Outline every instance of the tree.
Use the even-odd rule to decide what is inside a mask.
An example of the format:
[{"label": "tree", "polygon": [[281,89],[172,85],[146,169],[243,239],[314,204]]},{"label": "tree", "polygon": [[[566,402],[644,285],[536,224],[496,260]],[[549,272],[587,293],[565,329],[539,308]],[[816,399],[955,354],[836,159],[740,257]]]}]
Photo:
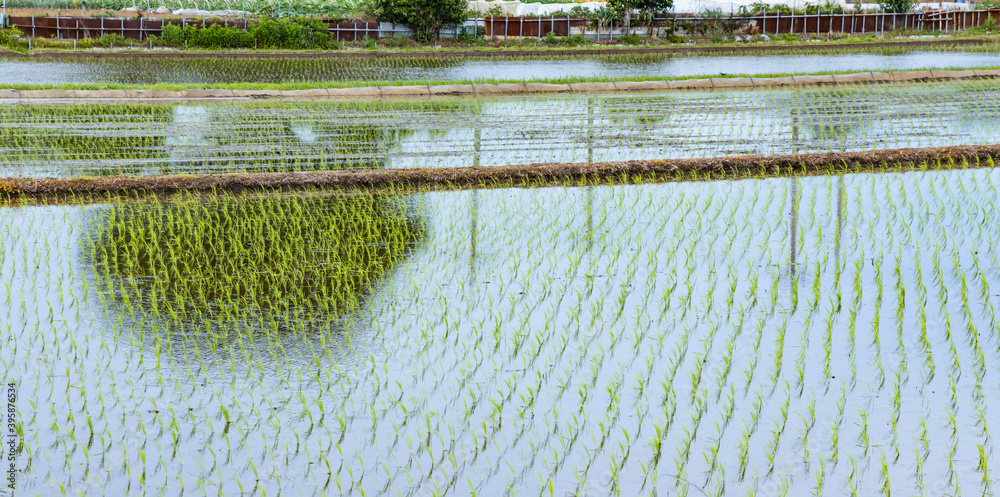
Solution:
[{"label": "tree", "polygon": [[673,0],[608,0],[607,5],[623,17],[626,30],[630,29],[631,23],[631,15],[637,11],[643,11],[648,13],[649,21],[651,25],[656,13],[662,13],[670,10],[673,6]]},{"label": "tree", "polygon": [[466,18],[467,0],[379,0],[375,13],[380,21],[405,24],[414,30],[416,38],[421,41],[435,40],[440,38],[440,31],[445,25],[462,23]]},{"label": "tree", "polygon": [[917,3],[916,0],[882,0],[879,5],[884,11],[900,13],[910,12],[915,4]]}]

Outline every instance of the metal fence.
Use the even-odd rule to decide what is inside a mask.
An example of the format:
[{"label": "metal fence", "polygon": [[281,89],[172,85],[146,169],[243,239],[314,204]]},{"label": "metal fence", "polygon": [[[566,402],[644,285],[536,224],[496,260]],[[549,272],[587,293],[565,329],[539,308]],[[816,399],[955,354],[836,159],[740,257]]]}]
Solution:
[{"label": "metal fence", "polygon": [[[1000,9],[969,11],[934,11],[905,13],[871,12],[840,14],[819,13],[811,14],[779,14],[726,18],[744,27],[752,27],[763,34],[808,34],[841,33],[855,34],[866,33],[880,34],[898,29],[939,32],[950,32],[982,26],[991,18],[995,22],[1000,20]],[[718,22],[720,19],[700,18],[698,22]]]},{"label": "metal fence", "polygon": [[[579,35],[593,39],[612,39],[628,34],[649,36],[666,28],[682,29],[688,32],[718,28],[770,35],[842,33],[855,34],[877,34],[900,29],[941,32],[951,32],[982,26],[990,20],[1000,23],[1000,9],[967,11],[940,11],[905,13],[874,12],[839,14],[826,13],[804,14],[769,14],[750,16],[695,17],[677,16],[654,20],[653,31],[638,25],[630,29],[623,28],[621,20],[602,25],[591,19],[560,17],[493,17],[470,19],[462,25],[445,27],[442,31],[442,37],[453,38],[464,32],[474,32],[482,28],[487,38],[494,39],[534,37],[540,38],[551,33],[557,36]],[[246,20],[206,19],[176,19],[166,20],[150,19],[10,16],[2,21],[30,36],[74,40],[97,37],[107,34],[117,34],[129,39],[142,40],[161,35],[163,26],[170,24],[184,27],[191,25],[206,27],[217,25],[247,30],[248,24]],[[339,42],[412,35],[412,30],[405,26],[386,23],[330,23],[327,29]]]},{"label": "metal fence", "polygon": [[[212,19],[193,19],[189,18],[164,20],[153,19],[103,18],[17,16],[7,17],[8,25],[17,28],[28,36],[72,40],[100,37],[106,34],[117,34],[127,39],[146,40],[151,36],[160,36],[164,25],[175,25],[183,28],[189,25],[208,27],[215,25],[247,30],[248,22],[244,20]],[[327,31],[339,41],[352,41],[368,38],[379,38],[379,23],[330,23]]]},{"label": "metal fence", "polygon": [[240,20],[223,20],[201,21],[185,19],[174,21],[167,21],[152,19],[98,18],[58,17],[28,17],[10,16],[10,24],[29,36],[36,37],[76,40],[101,36],[107,34],[117,34],[127,39],[144,40],[153,35],[160,36],[164,25],[171,24],[182,26],[193,24],[206,27],[216,25],[245,29],[246,23]]},{"label": "metal fence", "polygon": [[633,28],[627,29],[622,26],[622,21],[610,21],[605,27],[589,19],[552,17],[544,18],[510,17],[492,17],[479,21],[479,25],[484,26],[486,35],[491,38],[541,37],[551,32],[557,35],[579,34],[588,38],[611,39],[628,34],[649,36],[666,28],[696,31],[700,28],[724,27],[768,35],[844,33],[851,34],[879,34],[899,29],[939,32],[951,32],[983,26],[990,19],[1000,23],[1000,9],[968,11],[934,11],[905,13],[871,12],[837,14],[833,13],[793,14],[778,13],[749,16],[718,16],[714,17],[676,16],[654,20],[651,31],[633,19]]}]

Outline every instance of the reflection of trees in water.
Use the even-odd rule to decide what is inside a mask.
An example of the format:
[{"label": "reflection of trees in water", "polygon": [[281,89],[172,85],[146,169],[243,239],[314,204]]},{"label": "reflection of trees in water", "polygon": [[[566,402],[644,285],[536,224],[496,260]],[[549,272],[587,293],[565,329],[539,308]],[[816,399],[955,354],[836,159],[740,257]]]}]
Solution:
[{"label": "reflection of trees in water", "polygon": [[15,169],[26,166],[44,169],[62,175],[167,174],[174,173],[242,171],[271,172],[309,170],[329,170],[356,167],[383,168],[385,154],[402,139],[414,132],[418,122],[382,116],[387,113],[460,112],[467,106],[453,103],[420,102],[387,104],[382,102],[340,102],[317,104],[155,105],[111,106],[98,104],[73,106],[18,106],[0,110],[0,147],[4,152],[1,164]]},{"label": "reflection of trees in water", "polygon": [[360,309],[369,294],[422,237],[425,230],[405,198],[391,196],[304,194],[290,197],[260,195],[244,198],[225,195],[163,203],[157,202],[118,203],[99,212],[90,220],[84,242],[85,256],[100,294],[106,302],[109,319],[141,331],[145,339],[170,348],[182,363],[192,353],[226,359],[220,350],[235,350],[266,357],[279,351],[294,355],[338,355],[346,340],[343,318]]}]

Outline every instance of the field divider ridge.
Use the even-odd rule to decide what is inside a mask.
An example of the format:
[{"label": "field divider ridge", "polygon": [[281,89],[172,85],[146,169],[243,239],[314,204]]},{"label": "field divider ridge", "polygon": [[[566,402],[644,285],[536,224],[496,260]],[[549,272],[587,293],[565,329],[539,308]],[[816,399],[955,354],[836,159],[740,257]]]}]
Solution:
[{"label": "field divider ridge", "polygon": [[994,157],[1000,157],[1000,144],[972,146],[955,146],[768,156],[737,156],[710,158],[665,159],[585,163],[539,163],[522,165],[405,169],[352,169],[304,172],[203,174],[53,178],[0,178],[0,196],[49,198],[80,195],[114,195],[135,192],[172,194],[187,191],[204,191],[285,190],[310,187],[352,190],[485,188],[531,186],[569,186],[585,181],[591,183],[626,183],[724,179],[731,180],[795,175],[799,176],[938,169],[994,167]]}]

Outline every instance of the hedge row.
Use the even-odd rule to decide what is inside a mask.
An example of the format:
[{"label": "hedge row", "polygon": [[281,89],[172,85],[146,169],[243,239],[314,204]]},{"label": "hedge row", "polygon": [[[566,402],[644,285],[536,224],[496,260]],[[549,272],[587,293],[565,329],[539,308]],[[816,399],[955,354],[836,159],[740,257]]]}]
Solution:
[{"label": "hedge row", "polygon": [[245,31],[239,28],[216,25],[203,27],[193,24],[183,27],[175,25],[164,25],[160,36],[157,41],[162,44],[176,46],[195,46],[205,48],[273,48],[296,49],[313,49],[320,50],[338,47],[337,41],[327,30],[329,25],[318,19],[301,18],[295,19],[284,18],[277,20],[268,19],[252,25]]}]

